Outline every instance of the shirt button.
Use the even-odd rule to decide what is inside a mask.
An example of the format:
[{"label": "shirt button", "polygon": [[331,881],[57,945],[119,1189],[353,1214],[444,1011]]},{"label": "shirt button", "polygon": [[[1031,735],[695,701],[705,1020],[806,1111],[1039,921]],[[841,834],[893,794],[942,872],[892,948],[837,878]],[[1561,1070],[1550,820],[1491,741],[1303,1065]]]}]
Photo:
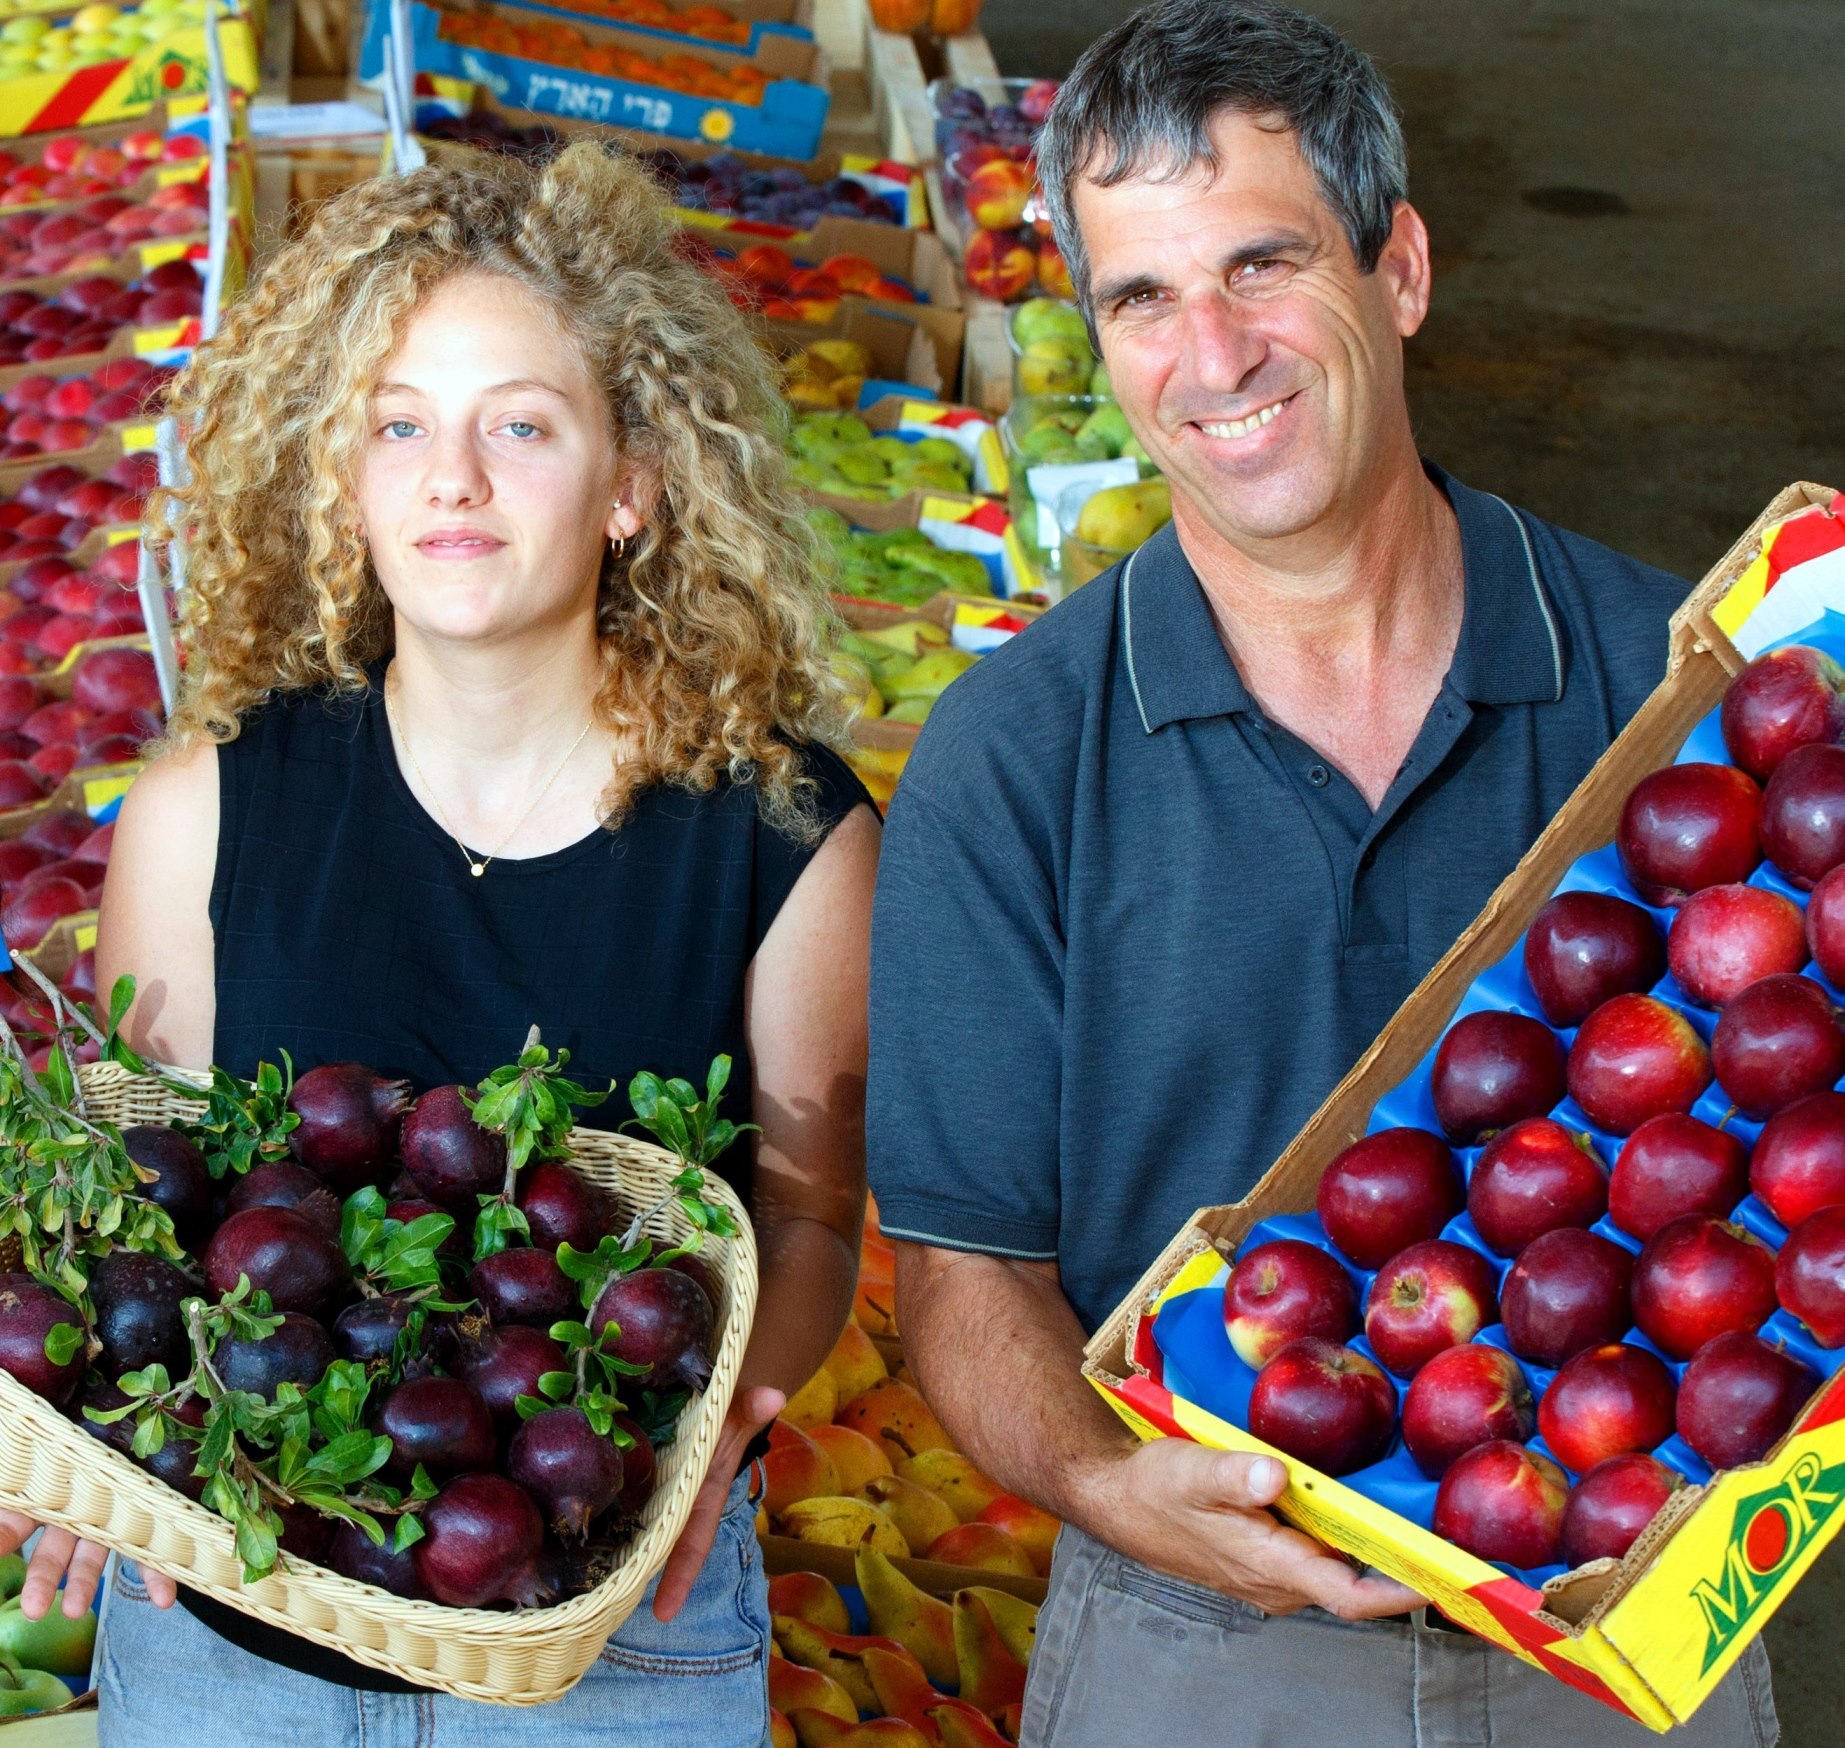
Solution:
[{"label": "shirt button", "polygon": [[1330,772],[1325,764],[1316,763],[1307,770],[1307,778],[1310,784],[1318,789],[1327,785],[1330,779]]}]

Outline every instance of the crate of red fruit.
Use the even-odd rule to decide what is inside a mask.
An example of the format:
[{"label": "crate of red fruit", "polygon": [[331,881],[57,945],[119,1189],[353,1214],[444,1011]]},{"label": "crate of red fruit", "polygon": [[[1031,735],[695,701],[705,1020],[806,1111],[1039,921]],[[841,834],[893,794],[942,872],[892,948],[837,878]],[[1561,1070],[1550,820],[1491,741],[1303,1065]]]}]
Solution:
[{"label": "crate of red fruit", "polygon": [[97,1540],[258,1619],[420,1685],[479,1701],[537,1705],[570,1689],[636,1605],[681,1532],[718,1440],[754,1311],[757,1266],[747,1216],[730,1188],[704,1169],[737,1132],[715,1115],[729,1064],[720,1057],[703,1089],[642,1074],[628,1088],[636,1119],[671,1147],[572,1125],[572,1110],[607,1096],[568,1081],[534,1032],[516,1060],[473,1087],[412,1088],[347,1062],[292,1077],[265,1065],[254,1082],[152,1071],[122,1052],[80,1071],[83,1112],[74,1110],[66,1054],[26,1100],[17,1049],[0,1045],[0,1094],[37,1135],[77,1147],[54,1187],[11,1133],[0,1155],[0,1193],[34,1218],[0,1213],[0,1241],[18,1245],[26,1271],[0,1277],[0,1394],[10,1429],[0,1456],[0,1502]]},{"label": "crate of red fruit", "polygon": [[188,131],[169,132],[135,121],[20,141],[0,152],[0,212],[116,194],[143,201],[163,185],[203,180],[208,168],[208,146],[201,134]]},{"label": "crate of red fruit", "polygon": [[[166,387],[177,367],[136,356],[114,356],[92,366],[88,353],[49,360],[43,368],[28,363],[0,370],[0,491],[18,486],[37,469],[37,458],[53,455],[67,456],[71,466],[81,467],[98,458],[119,459],[126,447],[147,448],[153,443],[151,421],[158,418]],[[0,558],[24,556],[15,551],[0,553]]]},{"label": "crate of red fruit", "polygon": [[1667,677],[1466,932],[1246,1200],[1199,1213],[1090,1344],[1084,1371],[1136,1430],[1290,1458],[1282,1515],[1425,1594],[1451,1618],[1660,1731],[1690,1716],[1838,1528],[1845,1480],[1845,936],[1845,614],[1830,613],[1746,666],[1723,632],[1798,558],[1845,551],[1845,522],[1822,487],[1784,492],[1674,617]]}]

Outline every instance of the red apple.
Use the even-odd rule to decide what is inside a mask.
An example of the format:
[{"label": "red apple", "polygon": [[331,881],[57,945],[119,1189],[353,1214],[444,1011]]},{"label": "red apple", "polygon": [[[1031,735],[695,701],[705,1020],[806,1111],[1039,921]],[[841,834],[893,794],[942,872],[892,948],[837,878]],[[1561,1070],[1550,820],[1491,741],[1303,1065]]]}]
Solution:
[{"label": "red apple", "polygon": [[1557,1373],[1538,1406],[1538,1429],[1551,1451],[1568,1468],[1581,1474],[1618,1455],[1651,1450],[1673,1434],[1676,1389],[1671,1372],[1657,1356],[1637,1346],[1613,1342],[1580,1351]]},{"label": "red apple", "polygon": [[1819,1344],[1830,1349],[1845,1345],[1845,1206],[1832,1206],[1809,1215],[1791,1233],[1776,1256],[1775,1279],[1777,1298],[1782,1308],[1805,1325]]},{"label": "red apple", "polygon": [[[1568,1226],[1539,1235],[1518,1254],[1502,1285],[1499,1312],[1509,1346],[1521,1357],[1547,1367],[1560,1366],[1584,1349],[1619,1340],[1631,1325],[1629,1291],[1634,1259],[1623,1247],[1593,1232]],[[1565,1459],[1571,1469],[1583,1466]]]},{"label": "red apple", "polygon": [[1732,1332],[1716,1336],[1693,1356],[1680,1382],[1677,1406],[1677,1433],[1713,1469],[1727,1469],[1762,1460],[1786,1432],[1819,1385],[1819,1375],[1799,1360],[1750,1333]]},{"label": "red apple", "polygon": [[1761,979],[1733,998],[1720,1013],[1710,1051],[1718,1082],[1736,1106],[1750,1117],[1764,1118],[1805,1097],[1833,1086],[1845,1072],[1845,1035],[1829,995],[1819,983],[1799,975],[1779,974]]},{"label": "red apple", "polygon": [[1468,1185],[1468,1211],[1481,1238],[1499,1255],[1514,1256],[1541,1234],[1564,1226],[1589,1227],[1607,1211],[1607,1178],[1586,1136],[1548,1118],[1537,1118],[1518,1123],[1489,1142],[1476,1163]]},{"label": "red apple", "polygon": [[1683,1483],[1683,1477],[1650,1455],[1631,1453],[1609,1459],[1584,1475],[1571,1492],[1562,1520],[1561,1553],[1566,1565],[1576,1567],[1598,1559],[1623,1559],[1671,1496]]},{"label": "red apple", "polygon": [[1441,1239],[1431,1239],[1413,1244],[1385,1263],[1372,1280],[1365,1300],[1364,1331],[1375,1354],[1390,1371],[1404,1378],[1413,1377],[1427,1362],[1450,1347],[1469,1342],[1491,1319],[1495,1296],[1495,1272],[1487,1259],[1471,1248]]},{"label": "red apple", "polygon": [[72,679],[72,699],[97,712],[139,708],[155,711],[162,709],[159,686],[152,658],[145,650],[113,649],[89,653],[78,665]]},{"label": "red apple", "polygon": [[1648,990],[1663,976],[1667,959],[1659,927],[1647,910],[1610,894],[1574,890],[1554,897],[1540,909],[1527,929],[1524,952],[1525,971],[1547,1020],[1555,1027],[1575,1026],[1611,996]]},{"label": "red apple", "polygon": [[1845,1094],[1829,1091],[1817,1093],[1782,1110],[1763,1126],[1750,1159],[1748,1184],[1784,1227],[1792,1228],[1820,1209],[1845,1203]]},{"label": "red apple", "polygon": [[1632,1290],[1634,1321],[1639,1330],[1672,1358],[1686,1360],[1718,1334],[1756,1330],[1776,1308],[1773,1252],[1740,1226],[1701,1215],[1688,1215],[1665,1225],[1646,1243],[1634,1268]]},{"label": "red apple", "polygon": [[1680,989],[1695,1002],[1718,1008],[1760,978],[1777,973],[1798,973],[1808,960],[1801,909],[1779,894],[1746,883],[1704,888],[1687,899],[1675,916],[1667,945],[1669,967]]},{"label": "red apple", "polygon": [[14,952],[34,947],[60,918],[91,908],[84,888],[70,878],[59,876],[42,880],[9,893],[0,907],[0,933]]},{"label": "red apple", "polygon": [[1325,1250],[1300,1240],[1280,1239],[1254,1246],[1236,1262],[1225,1285],[1224,1314],[1230,1344],[1244,1363],[1260,1370],[1285,1344],[1310,1335],[1332,1343],[1343,1342],[1359,1327],[1356,1290],[1342,1265]]},{"label": "red apple", "polygon": [[1512,1013],[1484,1010],[1467,1015],[1450,1026],[1438,1047],[1431,1077],[1431,1090],[1438,1119],[1451,1141],[1468,1146],[1525,1118],[1540,1117],[1558,1103],[1564,1093],[1564,1051],[1555,1034],[1538,1020]]},{"label": "red apple", "polygon": [[1761,844],[1770,861],[1797,887],[1809,890],[1824,874],[1845,861],[1845,749],[1829,745],[1809,745],[1795,749],[1784,758],[1769,781],[1762,800],[1760,826]]},{"label": "red apple", "polygon": [[1807,946],[1824,977],[1836,988],[1845,987],[1845,866],[1828,872],[1814,885],[1806,907],[1804,923]]},{"label": "red apple", "polygon": [[1452,1347],[1426,1361],[1409,1385],[1402,1406],[1402,1434],[1413,1459],[1432,1478],[1439,1478],[1466,1451],[1493,1439],[1527,1440],[1536,1424],[1532,1393],[1517,1360],[1501,1349],[1478,1342]]},{"label": "red apple", "polygon": [[1755,782],[1743,772],[1727,765],[1693,763],[1668,766],[1639,780],[1625,802],[1617,831],[1617,847],[1624,870],[1641,898],[1651,904],[1676,907],[1693,892],[1708,886],[1745,880],[1761,860],[1760,817],[1763,797]]},{"label": "red apple", "polygon": [[1750,1153],[1738,1137],[1685,1114],[1667,1114],[1649,1120],[1634,1131],[1618,1155],[1609,1184],[1609,1215],[1617,1226],[1643,1243],[1670,1220],[1692,1213],[1726,1217],[1749,1190]]},{"label": "red apple", "polygon": [[1343,1151],[1328,1165],[1317,1190],[1316,1205],[1321,1222],[1335,1246],[1362,1268],[1375,1268],[1410,1244],[1434,1238],[1463,1205],[1463,1186],[1451,1151],[1438,1136],[1419,1128],[1401,1127],[1371,1133]]},{"label": "red apple", "polygon": [[1837,743],[1845,734],[1845,673],[1830,657],[1807,645],[1787,645],[1760,656],[1730,683],[1722,702],[1720,718],[1724,742],[1732,760],[1760,782],[1767,782],[1783,759],[1799,746],[1815,743]]},{"label": "red apple", "polygon": [[1567,1478],[1552,1461],[1518,1443],[1498,1439],[1465,1453],[1443,1476],[1433,1509],[1433,1533],[1484,1560],[1527,1569],[1552,1565],[1558,1558],[1562,1522],[1569,1491]]},{"label": "red apple", "polygon": [[1253,1387],[1249,1405],[1248,1428],[1255,1437],[1331,1476],[1344,1475],[1378,1460],[1389,1444],[1396,1420],[1395,1390],[1378,1367],[1353,1349],[1310,1336],[1286,1345],[1264,1366]]},{"label": "red apple", "polygon": [[1624,994],[1603,1003],[1582,1024],[1568,1054],[1567,1081],[1570,1094],[1598,1128],[1619,1135],[1627,1135],[1649,1118],[1671,1112],[1686,1113],[1711,1082],[1710,1057],[1701,1037],[1681,1013],[1651,995]]}]

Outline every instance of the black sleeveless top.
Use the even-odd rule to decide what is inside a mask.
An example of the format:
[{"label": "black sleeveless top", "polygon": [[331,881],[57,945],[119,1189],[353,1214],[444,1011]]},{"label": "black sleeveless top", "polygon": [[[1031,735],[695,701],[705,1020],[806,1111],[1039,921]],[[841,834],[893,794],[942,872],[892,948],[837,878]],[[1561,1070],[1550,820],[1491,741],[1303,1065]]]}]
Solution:
[{"label": "black sleeveless top", "polygon": [[[418,804],[399,770],[376,676],[364,698],[284,694],[256,713],[218,754],[221,816],[210,912],[216,951],[214,1061],[242,1077],[286,1049],[297,1073],[327,1061],[358,1060],[419,1090],[441,1083],[472,1084],[515,1057],[534,1022],[548,1047],[571,1050],[570,1077],[618,1090],[579,1121],[611,1128],[630,1117],[625,1087],[642,1068],[701,1084],[715,1054],[734,1058],[722,1112],[736,1123],[750,1120],[750,1064],[744,1036],[744,972],[817,846],[796,843],[761,818],[752,788],[722,783],[703,796],[660,785],[641,794],[625,824],[541,857],[493,862],[477,879],[451,836]],[[184,1605],[233,1642],[292,1668],[353,1688],[409,1692],[417,1689],[184,1590]],[[870,798],[847,764],[826,748],[807,746],[802,755],[825,830]],[[750,1150],[740,1142],[716,1167],[749,1203]]]}]

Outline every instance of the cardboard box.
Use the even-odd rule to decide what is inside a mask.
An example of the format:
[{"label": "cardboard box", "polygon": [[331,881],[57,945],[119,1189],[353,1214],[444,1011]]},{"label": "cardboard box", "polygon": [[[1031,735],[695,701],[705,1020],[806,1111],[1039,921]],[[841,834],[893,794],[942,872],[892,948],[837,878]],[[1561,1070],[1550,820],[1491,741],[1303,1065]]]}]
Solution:
[{"label": "cardboard box", "polygon": [[[441,27],[446,16],[492,15],[495,7],[483,0],[446,9],[412,0],[412,54],[418,73],[482,84],[506,107],[606,124],[639,128],[672,137],[719,143],[795,159],[810,158],[818,149],[829,105],[826,57],[811,40],[766,35],[751,54],[739,55],[705,42],[693,52],[719,66],[750,65],[770,77],[759,105],[694,96],[661,84],[632,82],[469,47],[444,37]],[[652,33],[574,20],[570,22],[592,45],[622,49],[658,61],[686,51],[678,44]],[[384,12],[376,9],[361,52],[360,77],[373,83],[382,75]]]},{"label": "cardboard box", "polygon": [[[760,338],[779,358],[787,359],[822,339],[847,339],[863,346],[873,362],[866,389],[878,397],[908,387],[939,398],[949,379],[942,367],[942,350],[936,336],[911,307],[902,312],[854,299],[851,307],[843,305],[827,323],[804,323],[753,318]],[[955,312],[939,312],[951,320],[959,320]]]},{"label": "cardboard box", "polygon": [[[639,34],[657,37],[692,52],[717,47],[753,54],[766,36],[779,35],[807,41],[813,40],[813,0],[703,0],[737,21],[742,33],[734,43],[691,32],[625,21],[593,0],[505,0],[523,9],[550,14],[570,22],[617,23]],[[675,12],[684,7],[672,0]]]},{"label": "cardboard box", "polygon": [[759,242],[781,249],[800,268],[818,267],[828,257],[849,254],[871,260],[883,275],[906,282],[925,304],[847,296],[839,300],[842,308],[864,303],[902,315],[921,307],[957,311],[962,308],[962,290],[951,260],[933,232],[826,214],[805,234],[740,219],[688,226],[688,233],[710,248],[734,254]]},{"label": "cardboard box", "polygon": [[[1681,1490],[1649,1533],[1621,1563],[1598,1562],[1535,1590],[1344,1485],[1290,1459],[1292,1482],[1276,1509],[1287,1520],[1423,1593],[1453,1620],[1657,1731],[1689,1718],[1845,1520],[1845,1371],[1823,1384],[1787,1436],[1766,1460]],[[1438,963],[1248,1197],[1234,1205],[1201,1209],[1151,1267],[1086,1348],[1084,1374],[1140,1437],[1186,1436],[1217,1448],[1267,1451],[1261,1440],[1175,1396],[1166,1386],[1149,1315],[1168,1300],[1208,1282],[1252,1225],[1276,1214],[1311,1211],[1320,1174],[1340,1151],[1366,1132],[1373,1107],[1423,1062],[1476,977],[1511,953],[1532,915],[1580,856],[1609,842],[1627,793],[1638,777],[1671,761],[1693,728],[1714,708],[1742,660],[1720,627],[1735,623],[1731,592],[1760,596],[1757,555],[1774,524],[1796,512],[1835,499],[1827,488],[1799,484],[1781,493],[1672,618],[1666,678],[1446,956]]]}]

